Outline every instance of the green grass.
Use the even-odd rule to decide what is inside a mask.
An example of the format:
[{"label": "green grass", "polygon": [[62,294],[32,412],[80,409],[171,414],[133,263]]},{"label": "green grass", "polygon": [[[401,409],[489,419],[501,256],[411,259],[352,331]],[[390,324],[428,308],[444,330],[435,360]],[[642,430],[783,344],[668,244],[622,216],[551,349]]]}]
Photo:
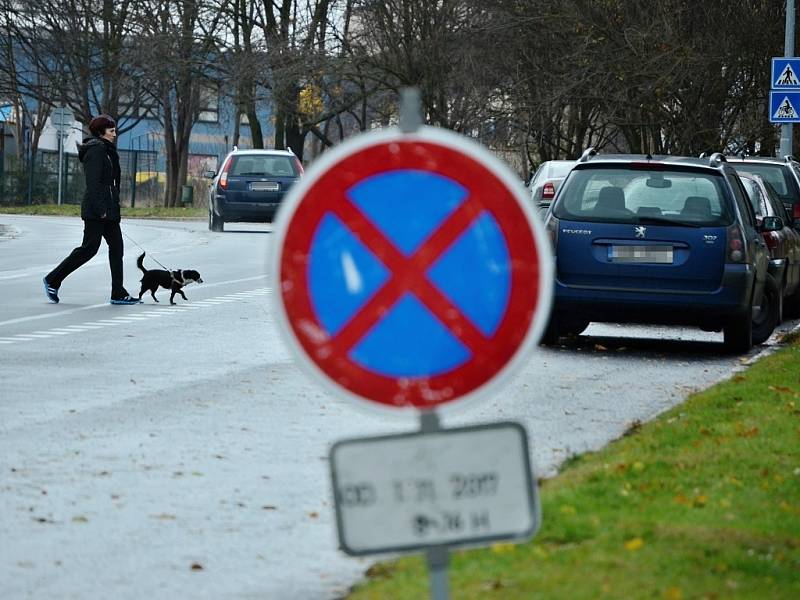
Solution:
[{"label": "green grass", "polygon": [[[201,219],[207,217],[207,209],[202,207],[195,208],[171,207],[142,207],[130,208],[122,207],[122,216],[129,218],[161,218],[165,219],[186,218]],[[64,216],[80,216],[80,205],[74,204],[35,204],[27,206],[0,206],[0,214],[18,214]]]},{"label": "green grass", "polygon": [[[515,546],[508,544],[454,553],[450,565],[451,596],[455,599],[625,599],[629,598],[682,599],[800,599],[800,345],[795,336],[790,346],[762,360],[742,374],[701,393],[601,450],[572,459],[559,475],[541,484],[543,518],[541,531],[531,542]],[[428,598],[428,571],[419,555],[371,567],[367,580],[351,591],[350,600]]]}]

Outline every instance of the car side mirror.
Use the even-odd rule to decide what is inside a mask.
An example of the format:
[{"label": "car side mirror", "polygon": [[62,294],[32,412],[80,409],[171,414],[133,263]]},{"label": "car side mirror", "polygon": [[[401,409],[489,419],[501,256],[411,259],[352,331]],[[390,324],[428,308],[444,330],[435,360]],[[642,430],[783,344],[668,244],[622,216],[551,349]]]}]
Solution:
[{"label": "car side mirror", "polygon": [[212,179],[216,176],[216,172],[214,171],[204,171],[203,173],[203,177],[208,179]]},{"label": "car side mirror", "polygon": [[768,232],[781,230],[783,227],[783,222],[781,218],[777,216],[764,216],[761,225],[761,231]]}]

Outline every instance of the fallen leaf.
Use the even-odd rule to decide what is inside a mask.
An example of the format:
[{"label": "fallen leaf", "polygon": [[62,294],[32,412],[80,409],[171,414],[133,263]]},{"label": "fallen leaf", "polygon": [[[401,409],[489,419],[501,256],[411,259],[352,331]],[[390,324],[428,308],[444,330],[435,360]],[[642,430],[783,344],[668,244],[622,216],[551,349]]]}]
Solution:
[{"label": "fallen leaf", "polygon": [[195,563],[197,562],[193,563],[192,562],[191,569],[193,571],[199,571],[204,570],[204,567],[199,563]]},{"label": "fallen leaf", "polygon": [[309,517],[314,519],[318,518],[319,514],[315,511],[312,511],[308,513],[308,515]]},{"label": "fallen leaf", "polygon": [[277,510],[277,507],[272,505],[265,505],[261,507],[263,510],[274,511],[272,510]]},{"label": "fallen leaf", "polygon": [[681,589],[675,586],[671,586],[665,590],[662,596],[666,600],[683,600],[683,594]]},{"label": "fallen leaf", "polygon": [[629,540],[625,542],[624,546],[627,550],[632,551],[637,551],[642,548],[644,544],[644,540],[640,537],[636,537]]},{"label": "fallen leaf", "polygon": [[771,385],[767,388],[773,391],[776,391],[784,393],[794,393],[794,390],[788,387],[782,386],[773,386]]},{"label": "fallen leaf", "polygon": [[486,590],[492,590],[494,591],[502,589],[507,586],[503,583],[501,579],[498,578],[490,582],[484,583],[482,587]]},{"label": "fallen leaf", "polygon": [[755,426],[749,429],[742,429],[737,431],[737,436],[745,438],[751,438],[756,436],[759,432],[759,427]]},{"label": "fallen leaf", "polygon": [[543,560],[547,558],[549,556],[547,552],[542,546],[536,545],[533,548],[533,552],[536,557]]},{"label": "fallen leaf", "polygon": [[72,522],[80,523],[84,523],[88,522],[88,520],[85,516],[79,515],[72,518]]},{"label": "fallen leaf", "polygon": [[498,554],[504,554],[514,552],[516,548],[514,544],[506,543],[495,543],[491,545],[491,552]]}]

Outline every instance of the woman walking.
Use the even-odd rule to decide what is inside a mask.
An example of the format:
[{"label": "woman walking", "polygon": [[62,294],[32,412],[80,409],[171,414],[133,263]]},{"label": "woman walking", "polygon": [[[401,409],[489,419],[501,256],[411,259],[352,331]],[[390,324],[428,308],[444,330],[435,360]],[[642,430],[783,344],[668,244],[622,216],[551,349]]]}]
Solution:
[{"label": "woman walking", "polygon": [[121,173],[118,154],[114,143],[117,135],[115,122],[110,116],[103,114],[92,119],[89,125],[91,137],[85,139],[79,147],[79,159],[83,164],[86,182],[86,189],[81,205],[81,217],[85,223],[82,244],[74,249],[62,262],[43,278],[45,294],[52,303],[59,303],[58,291],[65,278],[96,255],[101,243],[101,239],[105,239],[108,247],[111,276],[110,304],[139,304],[139,300],[128,293],[123,284],[123,242],[120,224],[121,220],[119,198]]}]

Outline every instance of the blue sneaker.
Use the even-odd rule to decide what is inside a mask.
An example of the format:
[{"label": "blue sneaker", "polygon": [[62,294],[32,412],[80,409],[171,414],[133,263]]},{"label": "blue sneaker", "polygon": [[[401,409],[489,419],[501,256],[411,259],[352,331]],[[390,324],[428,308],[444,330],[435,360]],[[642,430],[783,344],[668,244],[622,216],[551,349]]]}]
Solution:
[{"label": "blue sneaker", "polygon": [[59,299],[57,294],[58,292],[58,288],[53,287],[49,285],[45,276],[42,280],[43,284],[45,293],[48,299],[52,303],[59,303]]},{"label": "blue sneaker", "polygon": [[119,305],[129,305],[138,304],[142,302],[137,298],[128,295],[119,299],[111,298],[110,300],[110,304]]}]

